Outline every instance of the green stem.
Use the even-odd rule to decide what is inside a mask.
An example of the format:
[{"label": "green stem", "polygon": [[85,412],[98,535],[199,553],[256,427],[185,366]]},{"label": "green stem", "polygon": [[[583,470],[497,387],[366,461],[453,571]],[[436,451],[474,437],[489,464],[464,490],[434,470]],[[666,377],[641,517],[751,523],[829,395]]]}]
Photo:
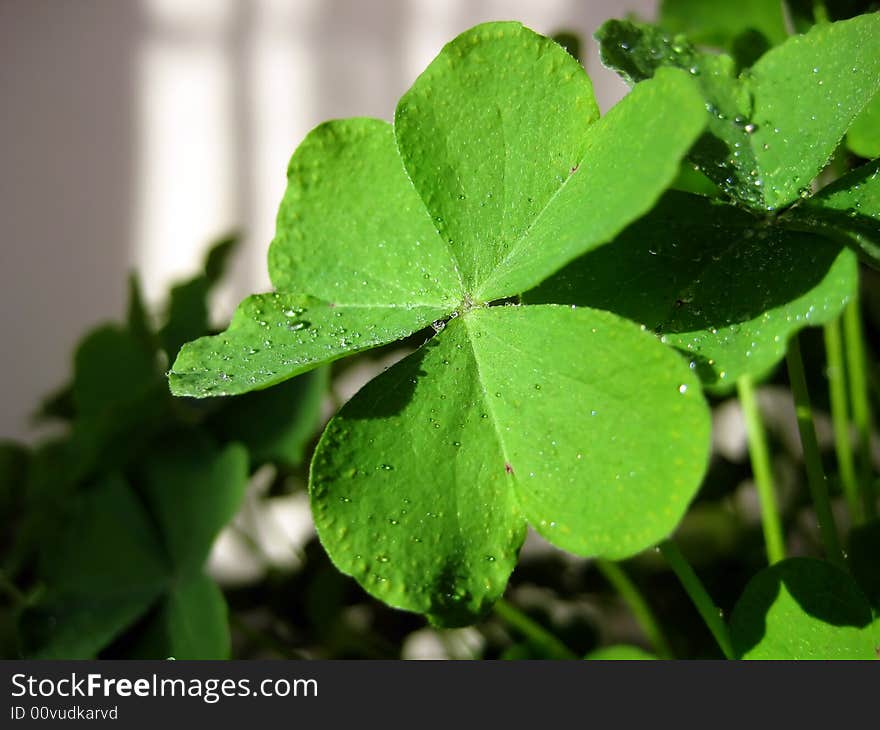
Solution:
[{"label": "green stem", "polygon": [[824,0],[813,0],[812,5],[813,16],[815,25],[826,23],[829,21],[828,12]]},{"label": "green stem", "polygon": [[826,480],[821,461],[821,455],[814,426],[803,362],[797,336],[790,339],[786,356],[789,377],[803,450],[803,455],[808,484],[816,514],[822,539],[828,559],[842,566],[844,561],[831,506]]},{"label": "green stem", "polygon": [[529,640],[534,646],[542,651],[548,658],[557,659],[575,659],[579,658],[556,637],[535,621],[514,606],[503,599],[499,599],[494,606],[494,611],[497,616]]},{"label": "green stem", "polygon": [[626,573],[617,563],[598,558],[595,562],[597,568],[620,595],[631,611],[660,658],[671,659],[673,655],[667,640],[652,610],[637,587]]},{"label": "green stem", "polygon": [[840,478],[853,523],[859,524],[864,521],[864,510],[860,499],[858,481],[856,475],[850,436],[850,423],[848,410],[846,372],[844,366],[843,340],[840,320],[838,317],[824,326],[824,335],[827,363],[827,375],[836,453]]},{"label": "green stem", "polygon": [[737,380],[738,396],[744,417],[749,447],[750,458],[757,491],[761,507],[761,517],[768,563],[773,564],[785,559],[785,547],[781,522],[776,499],[773,475],[764,427],[757,401],[753,382],[750,376],[743,376]]},{"label": "green stem", "polygon": [[726,659],[735,658],[731,641],[727,627],[722,618],[721,610],[714,603],[699,578],[678,548],[672,540],[666,540],[659,545],[660,550],[677,577],[715,639]]},{"label": "green stem", "polygon": [[873,487],[871,448],[872,419],[870,410],[868,384],[864,343],[858,299],[854,299],[846,307],[843,314],[844,336],[847,369],[849,374],[850,400],[857,437],[858,459],[858,475],[867,517],[877,517],[877,496]]}]

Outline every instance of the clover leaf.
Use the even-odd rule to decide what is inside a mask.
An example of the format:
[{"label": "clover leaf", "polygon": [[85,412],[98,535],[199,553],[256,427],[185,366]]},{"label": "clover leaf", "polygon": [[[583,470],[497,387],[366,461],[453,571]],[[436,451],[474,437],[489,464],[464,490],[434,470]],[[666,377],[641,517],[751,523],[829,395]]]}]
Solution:
[{"label": "clover leaf", "polygon": [[623,21],[609,21],[597,32],[603,61],[633,83],[650,77],[662,67],[687,68],[699,84],[710,112],[707,130],[691,152],[691,160],[727,194],[750,207],[771,211],[785,207],[809,191],[809,185],[825,165],[852,123],[880,90],[880,15],[872,13],[842,21],[814,26],[806,35],[794,36],[761,56],[754,64],[737,75],[732,57],[701,53],[682,35],[672,36],[655,27]]},{"label": "clover leaf", "polygon": [[64,528],[51,534],[51,539],[42,545],[38,576],[48,587],[37,604],[26,611],[23,618],[24,650],[35,658],[91,658],[145,612],[163,592],[164,570],[161,559],[162,550],[153,528],[130,487],[119,476],[109,476],[83,493],[71,506]]},{"label": "clover leaf", "polygon": [[752,34],[759,34],[766,44],[775,45],[786,39],[785,21],[781,2],[768,2],[764,0],[744,0],[735,4],[729,3],[709,3],[699,0],[662,0],[660,8],[660,25],[669,32],[676,34],[685,34],[693,43],[718,47],[733,52]]},{"label": "clover leaf", "polygon": [[843,243],[858,251],[867,264],[880,269],[880,159],[854,169],[824,188],[818,193],[792,209],[787,215],[790,220],[803,224]]},{"label": "clover leaf", "polygon": [[855,154],[868,159],[880,157],[880,94],[877,94],[854,121],[847,133],[847,146]]},{"label": "clover leaf", "polygon": [[852,248],[875,267],[880,259],[880,212],[876,162],[860,167],[812,196],[808,186],[840,142],[848,126],[880,87],[880,55],[864,54],[864,47],[880,45],[880,17],[873,15],[817,27],[804,36],[792,38],[762,56],[753,67],[736,76],[730,57],[700,53],[683,35],[673,37],[654,27],[610,20],[599,32],[604,60],[632,81],[647,77],[667,67],[688,67],[700,85],[708,111],[708,129],[691,151],[691,160],[733,200],[726,202],[680,192],[669,192],[654,210],[622,233],[611,245],[584,255],[524,297],[526,302],[575,304],[604,308],[655,329],[665,341],[690,356],[705,385],[724,391],[743,375],[763,376],[785,353],[788,339],[804,326],[824,324],[837,316],[857,290],[857,263]]},{"label": "clover leaf", "polygon": [[880,641],[880,624],[874,622],[870,603],[853,579],[843,570],[827,562],[809,558],[790,558],[763,570],[751,580],[734,608],[730,622],[731,636],[738,659],[876,659]]},{"label": "clover leaf", "polygon": [[107,474],[72,500],[73,508],[55,534],[42,546],[38,577],[48,587],[40,599],[23,617],[27,654],[40,658],[90,658],[139,621],[148,640],[141,641],[144,650],[132,652],[139,657],[222,658],[228,655],[229,641],[225,602],[218,588],[202,572],[211,545],[219,530],[230,520],[242,498],[247,480],[247,454],[241,446],[233,444],[221,449],[195,434],[183,434],[153,450],[139,490],[119,474]]},{"label": "clover leaf", "polygon": [[310,487],[313,512],[321,541],[336,565],[390,605],[427,614],[438,624],[470,623],[502,593],[529,523],[554,544],[578,554],[626,557],[656,542],[674,529],[700,482],[706,463],[709,420],[697,379],[680,357],[637,326],[607,312],[554,306],[488,306],[522,293],[588,249],[596,248],[649,209],[677,173],[680,161],[705,124],[705,111],[691,79],[680,70],[661,71],[600,119],[589,79],[577,62],[556,44],[515,23],[490,23],[471,29],[449,43],[399,102],[393,126],[379,120],[353,119],[325,123],[309,134],[292,158],[268,265],[275,292],[244,300],[226,333],[185,344],[168,377],[174,394],[200,397],[257,390],[343,356],[402,338],[433,324],[436,334],[424,346],[365,386],[327,426],[313,458]]},{"label": "clover leaf", "polygon": [[225,271],[229,257],[233,254],[238,241],[237,237],[229,236],[216,242],[209,251],[205,259],[203,271],[191,279],[178,283],[172,287],[165,320],[158,335],[163,347],[172,361],[184,343],[210,330],[209,322],[208,299],[210,293]]},{"label": "clover leaf", "polygon": [[528,303],[567,303],[606,309],[645,325],[690,358],[705,385],[723,392],[744,374],[762,376],[784,356],[789,337],[806,326],[822,325],[838,315],[857,289],[857,258],[840,242],[822,237],[818,228],[802,232],[725,202],[670,190],[652,212],[626,229],[613,243],[585,255],[524,296]]}]

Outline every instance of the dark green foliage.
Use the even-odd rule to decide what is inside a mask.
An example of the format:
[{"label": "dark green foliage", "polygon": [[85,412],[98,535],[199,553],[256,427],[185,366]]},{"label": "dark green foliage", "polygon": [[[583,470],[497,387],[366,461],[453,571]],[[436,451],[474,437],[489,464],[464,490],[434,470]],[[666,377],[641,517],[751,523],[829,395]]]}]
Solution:
[{"label": "dark green foliage", "polygon": [[[112,655],[152,658],[221,658],[229,655],[230,645],[225,599],[203,570],[212,542],[238,509],[251,471],[267,461],[287,470],[302,466],[305,446],[314,433],[327,378],[316,374],[291,381],[277,389],[216,403],[207,409],[171,397],[163,368],[184,339],[208,332],[207,299],[235,242],[227,238],[210,251],[203,274],[173,289],[171,305],[157,334],[140,294],[137,278],[131,277],[127,325],[102,325],[85,336],[75,352],[72,382],[43,404],[39,417],[63,422],[66,435],[38,446],[33,452],[5,443],[0,450],[0,515],[10,547],[2,570],[19,585],[14,613],[20,627],[13,651],[25,656],[86,659],[107,650]],[[260,428],[242,428],[241,417],[259,413]]]}]

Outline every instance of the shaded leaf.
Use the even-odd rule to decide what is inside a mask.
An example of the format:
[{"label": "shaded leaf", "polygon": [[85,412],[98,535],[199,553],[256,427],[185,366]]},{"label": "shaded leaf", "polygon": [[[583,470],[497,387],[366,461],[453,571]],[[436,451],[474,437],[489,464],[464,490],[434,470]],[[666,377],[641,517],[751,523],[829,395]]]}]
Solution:
[{"label": "shaded leaf", "polygon": [[204,275],[210,284],[214,285],[220,281],[224,275],[228,266],[229,260],[234,253],[239,243],[239,238],[237,234],[233,234],[220,239],[212,245],[206,256],[204,266]]},{"label": "shaded leaf", "polygon": [[168,566],[162,562],[162,549],[144,512],[128,485],[120,478],[111,476],[83,492],[75,503],[75,511],[61,531],[43,535],[51,539],[42,547],[39,576],[48,588],[42,600],[23,617],[27,653],[37,658],[88,658],[93,656],[147,610],[163,591],[167,583]]},{"label": "shaded leaf", "polygon": [[203,272],[189,280],[172,287],[166,320],[159,333],[161,344],[172,362],[183,344],[189,341],[207,334],[210,330],[209,295],[214,286],[224,273],[228,260],[238,243],[237,237],[231,236],[218,241],[209,251],[204,262]]},{"label": "shaded leaf", "polygon": [[95,473],[125,466],[133,455],[143,448],[164,421],[168,407],[167,388],[154,356],[128,331],[113,325],[106,325],[95,330],[86,337],[77,349],[74,362],[75,369],[71,395],[75,412],[68,448],[68,479],[72,482],[88,478]]},{"label": "shaded leaf", "polygon": [[158,378],[155,361],[131,333],[114,325],[106,325],[95,330],[84,339],[77,349],[74,361],[73,399],[77,416],[86,418],[130,400],[133,393],[155,382]]},{"label": "shaded leaf", "polygon": [[880,16],[873,14],[815,27],[804,36],[795,36],[763,55],[753,66],[737,76],[732,58],[699,53],[683,36],[672,37],[653,27],[611,20],[598,31],[603,61],[632,82],[651,77],[661,67],[670,66],[689,69],[700,85],[709,111],[708,130],[693,149],[692,160],[726,193],[752,207],[774,210],[794,202],[823,168],[852,122],[880,89]]},{"label": "shaded leaf", "polygon": [[880,557],[880,519],[875,519],[867,523],[854,527],[850,533],[847,550],[851,572],[873,607],[876,616],[880,617],[880,573],[877,569],[877,562]]},{"label": "shaded leaf", "polygon": [[246,447],[253,464],[268,462],[287,467],[298,467],[303,461],[307,444],[315,434],[320,421],[322,400],[328,388],[329,369],[323,368],[302,375],[268,389],[241,395],[224,402],[220,410],[210,418],[209,426],[222,441],[238,441]]},{"label": "shaded leaf", "polygon": [[[814,0],[785,0],[789,16],[796,31],[800,33],[806,32],[817,22],[834,21],[848,18],[877,9],[875,0],[823,0],[820,4]],[[820,16],[824,15],[828,18],[817,18],[817,11]]]},{"label": "shaded leaf", "polygon": [[175,587],[166,600],[162,610],[165,615],[168,631],[170,655],[178,659],[228,659],[230,652],[230,640],[226,602],[221,592],[211,578],[202,575]]},{"label": "shaded leaf", "polygon": [[30,458],[29,450],[22,445],[8,440],[0,440],[0,530],[5,531],[11,520],[19,508],[24,496]]},{"label": "shaded leaf", "polygon": [[880,638],[875,633],[870,605],[851,577],[845,572],[829,563],[809,558],[790,558],[763,570],[751,580],[735,607],[731,619],[731,636],[737,656],[746,659],[877,659],[876,647],[880,646]]},{"label": "shaded leaf", "polygon": [[74,404],[72,384],[68,384],[59,388],[44,398],[37,410],[33,415],[36,422],[41,422],[55,419],[63,421],[70,421],[74,419],[76,414],[76,408]]},{"label": "shaded leaf", "polygon": [[693,43],[713,46],[732,51],[737,38],[747,31],[757,31],[773,46],[785,41],[787,35],[781,2],[770,0],[745,0],[735,3],[708,3],[703,0],[663,0],[660,7],[659,22],[670,33],[684,33]]},{"label": "shaded leaf", "polygon": [[849,245],[859,253],[864,261],[875,268],[880,268],[880,159],[855,169],[824,188],[818,193],[789,211],[786,218],[796,223],[802,223],[826,235]]},{"label": "shaded leaf", "polygon": [[583,49],[582,39],[578,33],[571,31],[562,31],[555,33],[551,38],[560,45],[574,58],[581,62],[583,61],[582,53]]},{"label": "shaded leaf", "polygon": [[880,94],[876,94],[873,99],[863,110],[850,127],[848,131],[846,140],[848,148],[855,154],[868,159],[880,157]]},{"label": "shaded leaf", "polygon": [[758,60],[762,56],[769,50],[771,46],[765,35],[757,31],[747,29],[732,39],[730,53],[736,64],[736,68],[740,71],[754,65]]},{"label": "shaded leaf", "polygon": [[603,63],[616,71],[632,85],[651,77],[662,67],[675,67],[687,70],[700,87],[708,111],[706,130],[690,151],[689,157],[708,178],[727,194],[753,207],[763,207],[763,201],[756,157],[750,143],[747,116],[748,92],[736,78],[736,68],[733,59],[726,55],[701,54],[684,36],[671,36],[653,26],[613,20],[605,23],[596,34]]},{"label": "shaded leaf", "polygon": [[157,523],[176,575],[183,579],[200,574],[213,542],[220,530],[234,515],[243,497],[248,478],[248,454],[241,445],[231,444],[220,450],[199,434],[190,437],[179,436],[160,444],[144,466],[142,490],[147,503]]},{"label": "shaded leaf", "polygon": [[699,196],[670,191],[650,214],[633,224],[611,244],[580,258],[524,297],[524,301],[583,305],[611,311],[662,333],[663,340],[689,356],[705,385],[725,387],[744,374],[763,375],[784,356],[788,338],[805,326],[822,324],[836,317],[856,290],[858,273],[854,255],[839,244],[804,232],[786,231],[733,206]]},{"label": "shaded leaf", "polygon": [[160,331],[160,336],[163,348],[172,359],[185,343],[206,334],[210,329],[208,305],[209,283],[205,277],[201,276],[172,287],[166,323]]},{"label": "shaded leaf", "polygon": [[686,161],[680,167],[679,172],[675,180],[670,185],[670,189],[701,195],[708,197],[719,197],[719,189],[711,180],[691,163]]},{"label": "shaded leaf", "polygon": [[144,303],[139,278],[133,272],[129,277],[129,294],[126,318],[128,331],[135,340],[139,342],[146,352],[154,355],[156,348],[156,341],[149,313]]},{"label": "shaded leaf", "polygon": [[125,656],[135,659],[187,659],[207,660],[228,659],[230,652],[230,637],[227,606],[221,591],[208,576],[198,575],[174,586],[171,590],[156,606]]}]

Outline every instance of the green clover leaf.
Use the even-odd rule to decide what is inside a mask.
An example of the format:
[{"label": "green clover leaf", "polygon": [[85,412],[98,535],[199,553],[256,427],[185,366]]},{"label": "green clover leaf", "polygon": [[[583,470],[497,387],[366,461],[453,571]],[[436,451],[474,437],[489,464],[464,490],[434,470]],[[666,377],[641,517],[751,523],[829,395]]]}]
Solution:
[{"label": "green clover leaf", "polygon": [[525,296],[525,302],[573,304],[603,308],[648,326],[691,358],[705,385],[723,392],[745,374],[761,377],[784,356],[789,338],[806,326],[823,324],[837,317],[858,289],[856,252],[875,267],[880,261],[880,198],[876,162],[858,168],[812,196],[808,186],[836,148],[857,114],[868,105],[880,85],[880,54],[865,54],[865,48],[880,46],[880,17],[875,14],[820,26],[767,52],[749,69],[736,76],[731,57],[699,53],[683,36],[671,37],[655,27],[611,20],[598,32],[604,60],[632,81],[649,77],[667,67],[686,67],[699,82],[709,114],[707,130],[691,151],[691,160],[733,200],[726,202],[681,192],[669,192],[656,208],[621,234],[612,245],[587,253]]},{"label": "green clover leaf", "polygon": [[801,204],[791,209],[787,216],[792,222],[804,224],[808,230],[813,230],[848,245],[859,253],[864,261],[875,268],[880,268],[880,159],[859,167],[838,179]]},{"label": "green clover leaf", "polygon": [[139,621],[145,636],[134,657],[223,658],[230,652],[225,600],[217,587],[202,571],[215,536],[236,512],[247,482],[247,453],[236,443],[221,449],[196,434],[181,434],[152,451],[138,491],[119,474],[107,474],[72,500],[73,510],[41,549],[39,576],[48,588],[37,604],[26,611],[23,621],[27,653],[37,658],[90,658]]},{"label": "green clover leaf", "polygon": [[878,93],[854,121],[847,133],[847,146],[855,154],[868,159],[880,157],[880,93]]},{"label": "green clover leaf", "polygon": [[491,23],[475,27],[450,42],[398,103],[394,126],[371,118],[328,122],[311,132],[292,157],[268,264],[275,292],[245,299],[226,333],[185,344],[168,377],[174,394],[198,397],[241,393],[264,388],[332,360],[408,336],[432,324],[437,332],[423,347],[369,383],[330,421],[313,458],[310,486],[313,512],[322,543],[337,566],[391,606],[425,613],[439,624],[466,624],[485,611],[503,591],[529,523],[555,545],[579,554],[624,557],[646,548],[673,530],[700,483],[707,459],[709,419],[696,376],[678,355],[641,328],[610,313],[559,306],[488,306],[526,291],[578,256],[605,243],[653,206],[706,122],[703,104],[688,74],[669,68],[636,89],[600,120],[589,79],[577,62],[556,44],[515,23]]},{"label": "green clover leaf", "polygon": [[745,659],[876,659],[880,641],[880,623],[874,621],[870,603],[851,576],[842,569],[824,561],[808,558],[790,558],[765,569],[752,578],[733,610],[730,623],[731,637],[737,657]]},{"label": "green clover leaf", "polygon": [[743,39],[754,33],[758,34],[770,45],[775,45],[784,41],[787,35],[781,2],[769,2],[765,0],[745,0],[735,3],[709,3],[699,0],[662,0],[660,8],[660,26],[674,34],[685,34],[693,43],[718,47],[734,53]]},{"label": "green clover leaf", "polygon": [[585,255],[524,296],[528,303],[565,303],[606,309],[649,327],[691,359],[704,384],[714,390],[727,391],[743,375],[763,376],[784,357],[789,338],[804,327],[821,325],[835,318],[857,290],[857,257],[840,242],[822,237],[818,229],[792,230],[782,221],[755,216],[752,212],[724,202],[682,192],[669,191],[651,213],[630,226],[611,244]]},{"label": "green clover leaf", "polygon": [[228,656],[230,640],[223,593],[203,571],[210,545],[239,505],[250,472],[267,461],[289,469],[300,465],[318,422],[327,373],[323,368],[270,389],[210,403],[172,401],[161,365],[189,337],[209,332],[207,297],[220,276],[234,241],[226,238],[211,249],[202,273],[172,289],[170,305],[157,331],[141,297],[137,279],[131,276],[127,326],[103,325],[88,333],[76,348],[72,381],[43,405],[39,417],[67,421],[69,432],[31,451],[0,443],[0,503],[8,526],[18,523],[17,538],[6,562],[13,574],[27,574],[32,561],[37,563],[38,598],[21,613],[25,653],[43,657],[91,657],[101,652],[137,657],[220,658]]},{"label": "green clover leaf", "polygon": [[710,113],[707,130],[691,152],[691,160],[728,195],[751,208],[771,211],[786,207],[808,191],[811,182],[825,165],[855,119],[880,90],[880,15],[871,13],[847,20],[814,26],[807,34],[793,37],[764,54],[751,66],[737,75],[734,60],[728,56],[701,53],[683,35],[671,36],[655,27],[614,20],[606,23],[598,31],[603,61],[633,83],[650,77],[663,67],[688,69],[699,84]]}]

